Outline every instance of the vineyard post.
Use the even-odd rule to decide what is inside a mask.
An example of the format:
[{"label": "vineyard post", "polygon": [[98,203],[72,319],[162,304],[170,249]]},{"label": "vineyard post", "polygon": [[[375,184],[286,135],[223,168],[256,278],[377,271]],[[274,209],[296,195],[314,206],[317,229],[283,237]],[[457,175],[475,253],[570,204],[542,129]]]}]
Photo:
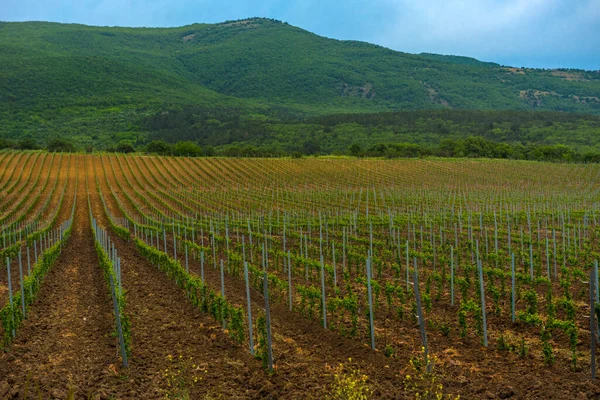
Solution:
[{"label": "vineyard post", "polygon": [[121,258],[119,257],[117,257],[117,272],[118,270],[117,277],[119,293],[122,294],[123,292],[122,285],[121,266]]},{"label": "vineyard post", "polygon": [[[221,294],[224,300],[225,300],[225,292],[224,273],[224,263],[222,257],[220,260],[220,267],[221,287]],[[226,329],[226,323],[224,314],[222,311],[222,321],[223,329]]]},{"label": "vineyard post", "polygon": [[514,324],[515,320],[515,254],[511,252],[511,311],[512,321]]},{"label": "vineyard post", "polygon": [[299,253],[301,258],[304,257],[303,250],[303,236],[302,229],[300,226],[299,231]]},{"label": "vineyard post", "polygon": [[346,244],[347,236],[346,227],[343,227],[343,235],[342,239],[343,245],[343,264],[342,262],[343,271],[345,274],[346,262]]},{"label": "vineyard post", "polygon": [[268,354],[268,363],[269,371],[272,372],[273,370],[273,364],[272,343],[271,328],[270,311],[269,300],[268,279],[266,269],[263,273],[263,286],[265,302],[265,307],[266,329],[267,338]]},{"label": "vineyard post", "polygon": [[550,279],[550,270],[549,251],[549,242],[547,237],[545,239],[546,251],[546,255],[547,273],[547,277],[549,281]]},{"label": "vineyard post", "polygon": [[266,260],[267,256],[266,243],[266,234],[265,236],[265,242],[263,242],[262,247],[262,267],[263,271],[266,271],[267,267]]},{"label": "vineyard post", "polygon": [[166,235],[166,230],[167,229],[163,228],[163,237],[164,251],[167,255],[168,254],[167,252]]},{"label": "vineyard post", "polygon": [[304,253],[306,258],[308,258],[308,236],[306,233],[304,236],[305,240],[304,245],[305,243],[305,253]]},{"label": "vineyard post", "polygon": [[248,327],[249,329],[249,344],[250,352],[253,356],[254,354],[253,332],[252,319],[251,304],[250,291],[248,273],[248,263],[244,261],[244,273],[246,290],[247,304]]},{"label": "vineyard post", "polygon": [[204,234],[203,227],[201,224],[200,228],[201,232],[200,233],[200,239],[202,247],[204,247]]},{"label": "vineyard post", "polygon": [[201,278],[203,285],[205,281],[204,276],[204,251],[202,250],[200,254],[200,260],[201,274]]},{"label": "vineyard post", "polygon": [[323,252],[323,228],[320,220],[320,232],[319,230],[320,236],[319,238],[320,254],[322,258]]},{"label": "vineyard post", "polygon": [[337,275],[336,266],[335,249],[335,245],[333,241],[332,242],[332,253],[333,269],[334,287],[337,287]]},{"label": "vineyard post", "polygon": [[287,253],[288,259],[288,286],[289,306],[289,310],[292,311],[292,305],[293,307],[292,298],[292,273],[291,254],[289,249]]},{"label": "vineyard post", "polygon": [[[369,219],[369,227],[370,231],[369,232],[370,250],[370,258],[374,257],[373,246],[373,234],[372,221],[373,220]],[[372,279],[372,272],[374,271],[370,271],[370,276]]]},{"label": "vineyard post", "polygon": [[486,317],[485,302],[485,297],[483,277],[482,263],[480,259],[478,263],[479,277],[480,288],[481,300],[481,308],[482,316],[483,332],[484,346],[486,347],[488,346],[487,329]]},{"label": "vineyard post", "polygon": [[225,230],[226,234],[225,238],[226,246],[226,255],[227,259],[228,271],[230,271],[230,267],[229,250],[229,235],[228,222],[228,218],[226,215],[226,221]]},{"label": "vineyard post", "polygon": [[113,276],[112,274],[109,274],[109,278],[110,282],[111,292],[113,299],[113,304],[115,316],[119,338],[121,353],[123,361],[123,366],[128,368],[128,363],[123,334],[120,317],[120,313],[117,298]]},{"label": "vineyard post", "polygon": [[173,235],[173,249],[174,259],[177,263],[177,237],[174,232]]},{"label": "vineyard post", "polygon": [[[495,245],[495,254],[498,255],[498,228],[496,211],[494,209],[494,227]],[[497,257],[496,259],[496,264],[497,262]]]},{"label": "vineyard post", "polygon": [[596,379],[596,335],[595,308],[595,299],[598,296],[597,291],[598,288],[596,282],[598,278],[597,269],[594,269],[590,274],[590,334],[591,356],[591,373],[592,379]]},{"label": "vineyard post", "polygon": [[435,241],[433,229],[433,227],[432,225],[431,232],[431,243],[433,255],[433,270],[435,273],[436,267],[436,254]]},{"label": "vineyard post", "polygon": [[554,273],[554,278],[557,279],[557,264],[556,245],[556,233],[554,228],[552,232],[553,236],[553,253]]},{"label": "vineyard post", "polygon": [[375,351],[375,340],[374,323],[373,308],[372,299],[371,276],[371,253],[367,257],[366,263],[367,271],[367,288],[368,292],[369,314],[370,331],[371,343],[371,348]]},{"label": "vineyard post", "polygon": [[413,274],[413,285],[417,306],[417,314],[419,322],[420,331],[424,352],[424,356],[428,374],[431,372],[431,367],[430,360],[428,354],[428,346],[426,333],[425,328],[425,323],[423,314],[422,309],[421,299],[419,287],[418,276],[418,268],[416,268],[417,262],[414,256],[414,264],[415,266]]},{"label": "vineyard post", "polygon": [[[31,269],[30,254],[30,249],[31,248],[27,247],[27,263],[28,277],[31,273]],[[32,295],[32,289],[30,285],[30,295]]]},{"label": "vineyard post", "polygon": [[216,269],[216,251],[215,234],[213,230],[212,232],[211,239],[212,243],[213,263],[213,269]]},{"label": "vineyard post", "polygon": [[508,236],[507,241],[508,239],[508,251],[510,255],[512,252],[512,248],[511,241],[512,243],[511,236],[511,230],[510,219],[507,219],[508,222],[507,226]]},{"label": "vineyard post", "polygon": [[[9,257],[6,257],[6,263],[8,278],[9,299],[9,303],[12,309],[13,301],[12,290],[12,286],[10,268],[10,261]],[[16,335],[16,331],[15,333],[14,325],[12,331],[12,336],[15,337]],[[13,315],[11,312],[11,316]]]},{"label": "vineyard post", "polygon": [[326,304],[325,289],[325,285],[324,264],[324,259],[322,253],[320,258],[321,270],[321,283],[322,293],[323,323],[323,327],[327,329],[327,321]]},{"label": "vineyard post", "polygon": [[185,260],[186,272],[189,273],[188,253],[188,247],[186,242],[185,247]]},{"label": "vineyard post", "polygon": [[[454,224],[455,230],[455,247],[458,248],[458,227],[456,223]],[[460,218],[460,213],[459,215],[459,220]]]},{"label": "vineyard post", "polygon": [[562,242],[563,246],[563,268],[566,268],[566,245],[564,236],[565,232],[564,227],[564,220],[563,223],[563,230],[562,234],[563,234]]},{"label": "vineyard post", "polygon": [[533,284],[534,280],[534,274],[533,259],[532,246],[531,242],[529,247],[530,261],[530,274],[532,282]]},{"label": "vineyard post", "polygon": [[245,235],[242,235],[242,255],[243,259],[242,262],[245,263],[246,261],[245,244]]},{"label": "vineyard post", "polygon": [[594,283],[597,285],[594,287],[596,294],[596,303],[600,303],[600,294],[598,291],[598,260],[594,260],[594,277],[596,280]]},{"label": "vineyard post", "polygon": [[409,240],[406,240],[406,287],[407,293],[409,290],[409,272],[410,268],[409,257]]},{"label": "vineyard post", "polygon": [[19,266],[20,279],[21,293],[21,297],[22,313],[24,318],[26,318],[25,300],[24,287],[23,273],[22,262],[22,255],[20,250],[18,254]]},{"label": "vineyard post", "polygon": [[450,246],[451,256],[451,306],[454,306],[455,299],[454,292],[454,273],[455,275],[454,267],[454,263],[453,246]]},{"label": "vineyard post", "polygon": [[249,237],[250,253],[249,251],[250,257],[250,261],[253,262],[253,258],[252,245],[253,247],[251,224],[250,226],[250,221],[248,218],[248,225]]},{"label": "vineyard post", "polygon": [[480,260],[479,249],[479,241],[477,240],[475,241],[476,251],[476,260],[475,258],[476,265],[478,265]]}]

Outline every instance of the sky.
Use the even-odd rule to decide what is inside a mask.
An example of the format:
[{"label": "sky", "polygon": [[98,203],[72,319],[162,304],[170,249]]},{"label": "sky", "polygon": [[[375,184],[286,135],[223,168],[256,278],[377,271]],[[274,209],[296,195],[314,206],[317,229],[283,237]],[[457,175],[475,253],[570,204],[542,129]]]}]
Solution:
[{"label": "sky", "polygon": [[219,0],[0,0],[0,21],[47,21],[107,26],[125,26],[170,27],[202,22],[211,23],[250,17],[267,17],[281,20],[323,36],[344,40],[359,40],[377,44],[396,50],[412,53],[423,52],[467,56],[517,67],[600,69],[600,0],[346,0],[342,2],[330,0]]}]

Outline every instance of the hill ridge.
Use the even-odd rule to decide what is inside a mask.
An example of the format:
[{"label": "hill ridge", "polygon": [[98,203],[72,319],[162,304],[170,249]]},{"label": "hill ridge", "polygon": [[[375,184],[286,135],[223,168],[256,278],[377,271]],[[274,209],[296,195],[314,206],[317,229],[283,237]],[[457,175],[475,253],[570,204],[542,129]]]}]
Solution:
[{"label": "hill ridge", "polygon": [[254,17],[211,24],[197,23],[179,27],[105,27],[47,22],[0,22],[0,54],[4,55],[0,68],[0,138],[36,137],[42,141],[56,134],[75,138],[80,144],[91,143],[102,145],[121,140],[144,141],[150,133],[144,127],[144,119],[167,110],[190,108],[225,115],[225,121],[240,119],[284,119],[344,113],[364,113],[432,109],[552,111],[600,114],[600,72],[568,69],[549,70],[509,67],[461,56],[404,53],[366,42],[330,39],[277,20]]}]

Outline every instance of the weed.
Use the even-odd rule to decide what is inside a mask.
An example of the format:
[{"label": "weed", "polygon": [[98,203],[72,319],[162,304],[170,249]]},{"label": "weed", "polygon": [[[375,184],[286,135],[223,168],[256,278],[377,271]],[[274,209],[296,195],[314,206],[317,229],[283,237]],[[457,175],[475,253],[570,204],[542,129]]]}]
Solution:
[{"label": "weed", "polygon": [[175,357],[168,355],[167,358],[169,365],[164,371],[163,376],[166,382],[167,387],[164,391],[165,399],[177,399],[186,400],[191,398],[191,389],[203,378],[199,374],[200,372],[207,373],[206,369],[202,370],[199,366],[194,363],[192,357],[184,358],[183,356]]},{"label": "weed", "polygon": [[441,400],[445,399],[452,400],[456,400],[460,399],[460,395],[454,396],[449,394],[445,395],[441,381],[441,377],[431,368],[431,372],[427,372],[426,364],[431,364],[435,361],[432,357],[428,356],[426,362],[421,352],[411,358],[404,379],[404,384],[405,390],[413,394],[415,399],[424,400]]},{"label": "weed", "polygon": [[368,376],[364,374],[356,367],[352,365],[352,359],[349,358],[347,367],[340,363],[338,367],[334,368],[334,381],[330,387],[329,393],[326,397],[327,399],[336,400],[367,400],[372,393],[372,391],[368,383]]}]

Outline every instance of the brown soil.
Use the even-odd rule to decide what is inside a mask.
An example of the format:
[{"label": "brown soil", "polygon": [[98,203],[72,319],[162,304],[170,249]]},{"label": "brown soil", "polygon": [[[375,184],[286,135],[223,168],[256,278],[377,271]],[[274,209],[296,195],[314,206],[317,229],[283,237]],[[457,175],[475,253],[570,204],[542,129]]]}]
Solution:
[{"label": "brown soil", "polygon": [[[376,383],[376,394],[390,399],[399,390],[398,386],[388,384],[394,381],[397,372],[390,368],[389,361],[380,353],[374,353],[362,343],[343,338],[333,332],[324,329],[317,322],[308,320],[295,313],[290,313],[285,306],[273,303],[272,309],[275,361],[277,373],[262,384],[269,388],[259,397],[286,398],[304,398],[308,395],[317,398],[324,398],[333,379],[331,367],[343,363],[347,363],[349,358],[353,358],[360,366]],[[245,304],[245,289],[242,282],[234,278],[226,277],[226,297],[235,304]],[[214,290],[218,291],[220,287],[220,276],[218,271],[207,265],[205,271],[206,280]],[[253,308],[255,313],[264,307],[264,299],[260,293],[253,291]],[[113,215],[120,216],[119,211],[111,196],[107,203]],[[223,336],[221,326],[209,317],[204,316],[218,333]],[[190,259],[191,269],[199,275],[199,263]],[[259,361],[251,359],[249,367],[261,369]],[[136,265],[140,265],[146,262],[134,251],[134,255],[138,258]],[[172,257],[172,239],[169,235],[168,241],[169,253]],[[261,370],[259,375],[261,380],[268,379],[267,375]],[[249,356],[244,347],[236,346],[239,351]],[[132,247],[127,243],[121,243],[120,248]],[[165,279],[164,274],[157,271],[157,279],[161,276]],[[116,182],[109,178],[112,187],[116,186]],[[187,299],[181,298],[183,303],[188,304]],[[103,192],[108,192],[108,188],[102,187]],[[177,294],[183,297],[181,292],[176,289]],[[124,284],[127,289],[132,290],[126,285],[124,277]],[[150,318],[156,320],[156,314]],[[133,301],[128,298],[128,305]],[[174,283],[170,282],[170,286],[174,287]],[[140,287],[147,287],[148,283]],[[134,336],[136,330],[132,328]]]},{"label": "brown soil", "polygon": [[[77,397],[84,397],[118,384],[119,380],[111,371],[113,364],[117,361],[115,340],[110,337],[112,330],[111,304],[98,263],[92,240],[87,210],[85,185],[79,184],[77,204],[72,235],[57,261],[44,280],[36,301],[30,309],[28,317],[18,332],[17,337],[10,348],[0,358],[0,389],[8,383],[11,396],[18,398],[39,393],[45,398],[66,398],[69,388],[74,388]],[[66,192],[65,205],[61,210],[59,220],[64,222],[70,212],[75,186],[73,181]]]},{"label": "brown soil", "polygon": [[[60,173],[64,176],[59,181],[52,198],[46,210],[41,214],[40,223],[40,227],[44,227],[50,222],[48,216],[53,216],[58,206],[58,202],[60,198],[67,175],[66,168],[67,163],[66,158],[63,164],[56,162],[51,166],[51,176],[55,177],[59,170],[66,169]],[[71,209],[75,183],[73,178],[72,182],[68,182],[67,191],[60,210],[61,213],[54,227],[59,226],[62,222],[68,218]],[[13,293],[20,290],[20,275],[18,258],[11,261],[11,280],[13,289]],[[2,267],[2,274],[0,274],[0,299],[8,299],[8,279],[6,271]],[[55,178],[51,178],[36,208],[31,212],[36,216],[45,202],[46,196],[50,194]],[[25,242],[21,247],[23,275],[27,275],[27,246]],[[32,266],[35,262],[34,248],[30,248],[30,262]],[[1,260],[0,265],[4,265],[5,261]],[[46,172],[44,179],[48,176]],[[68,197],[67,193],[72,193]]]},{"label": "brown soil", "polygon": [[[205,396],[220,396],[232,398],[263,398],[269,382],[259,363],[246,351],[232,342],[213,319],[203,314],[192,305],[178,287],[166,275],[140,256],[133,244],[112,236],[118,249],[118,254],[122,258],[123,286],[126,291],[127,310],[131,318],[132,348],[131,366],[127,372],[128,381],[122,384],[118,392],[126,397],[128,390],[145,399],[164,398],[169,389],[169,381],[165,376],[166,370],[185,376],[189,379],[198,378],[199,383],[187,386],[193,399]],[[108,226],[99,198],[95,194],[91,197],[94,215],[102,226]],[[186,375],[180,370],[185,362],[198,366]],[[108,194],[109,190],[103,186],[103,192]],[[118,211],[111,207],[116,216]],[[175,361],[169,360],[170,355]],[[107,201],[112,197],[106,196]]]},{"label": "brown soil", "polygon": [[[249,352],[247,346],[234,343],[218,323],[194,307],[172,280],[138,254],[133,243],[122,240],[109,231],[122,260],[123,286],[126,293],[126,310],[131,320],[132,352],[129,369],[120,367],[118,348],[115,338],[112,305],[94,250],[87,205],[86,176],[89,180],[93,215],[103,227],[109,226],[94,183],[97,175],[109,209],[116,217],[122,217],[108,186],[112,187],[127,209],[131,208],[118,188],[107,157],[103,157],[109,182],[105,180],[99,157],[77,156],[72,159],[72,171],[59,223],[67,218],[75,188],[73,171],[78,171],[79,185],[73,234],[54,267],[46,278],[38,299],[12,345],[0,358],[0,398],[23,398],[26,390],[31,394],[38,388],[43,397],[65,398],[72,387],[77,397],[158,399],[170,395],[187,395],[191,398],[325,398],[333,381],[333,367],[352,358],[352,364],[368,375],[374,398],[407,398],[403,383],[409,359],[417,355],[420,344],[417,327],[409,318],[385,320],[385,304],[379,309],[376,330],[380,350],[384,345],[382,324],[386,325],[386,340],[394,345],[394,357],[385,357],[381,350],[372,351],[367,344],[364,328],[359,338],[348,339],[295,311],[289,312],[284,300],[272,299],[275,375],[267,374]],[[446,391],[468,399],[507,398],[553,399],[600,398],[599,387],[588,379],[588,365],[583,365],[576,371],[569,370],[566,353],[557,355],[557,363],[550,368],[532,356],[520,358],[515,353],[496,351],[494,340],[503,329],[527,335],[526,329],[489,315],[489,329],[492,334],[489,349],[481,348],[475,336],[463,340],[454,329],[447,337],[428,325],[431,350],[437,359],[436,367]],[[121,170],[116,159],[112,157],[117,178],[134,201],[140,201],[124,180],[123,174],[137,187],[133,174],[157,196],[164,183],[154,179],[147,169],[168,180],[167,186],[191,183],[200,168],[185,176],[181,173],[188,161],[167,162],[162,160],[121,160],[125,170]],[[225,295],[233,304],[246,305],[244,281],[236,277],[225,276]],[[220,291],[220,270],[212,268],[212,258],[205,263],[205,277],[211,289]],[[200,163],[215,176],[225,173],[238,176],[227,161],[204,164]],[[456,308],[435,303],[435,316],[440,323],[445,317],[456,319]],[[262,294],[252,290],[252,305],[254,313],[265,307]],[[190,258],[190,271],[199,276],[199,263]],[[188,204],[160,197],[177,209]],[[185,381],[183,389],[177,391],[173,386],[178,379]],[[582,334],[580,348],[583,353],[589,338]],[[172,256],[173,238],[169,234],[167,247]]]}]

